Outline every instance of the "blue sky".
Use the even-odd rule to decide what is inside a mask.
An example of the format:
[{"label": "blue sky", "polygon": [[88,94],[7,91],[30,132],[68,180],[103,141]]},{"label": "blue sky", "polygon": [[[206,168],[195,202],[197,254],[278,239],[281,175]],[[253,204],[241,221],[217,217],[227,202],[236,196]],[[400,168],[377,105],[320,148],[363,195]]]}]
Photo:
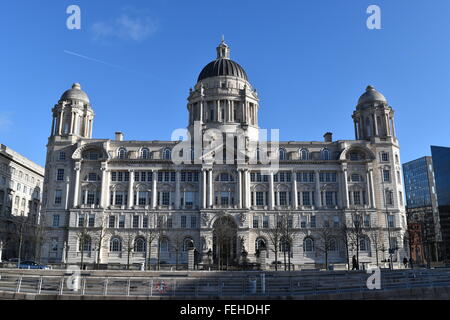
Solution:
[{"label": "blue sky", "polygon": [[[202,68],[215,57],[215,49],[223,33],[231,49],[231,58],[243,66],[260,97],[260,127],[265,128],[280,128],[280,140],[321,140],[324,133],[331,130],[335,139],[354,139],[352,115],[358,98],[370,83],[386,96],[396,112],[396,127],[401,146],[402,163],[430,153],[430,145],[449,146],[450,56],[450,0],[420,1],[345,0],[276,1],[230,0],[224,2],[201,0],[192,1],[158,0],[100,1],[30,0],[2,1],[0,9],[0,31],[2,43],[0,53],[0,141],[40,164],[45,164],[46,146],[51,124],[51,109],[64,91],[78,81],[90,97],[96,115],[93,134],[95,138],[114,138],[114,131],[123,131],[128,140],[169,140],[173,129],[187,127],[186,99]],[[382,30],[368,30],[366,8],[373,3],[381,7]],[[81,30],[68,30],[66,8],[73,3],[81,7]]]}]

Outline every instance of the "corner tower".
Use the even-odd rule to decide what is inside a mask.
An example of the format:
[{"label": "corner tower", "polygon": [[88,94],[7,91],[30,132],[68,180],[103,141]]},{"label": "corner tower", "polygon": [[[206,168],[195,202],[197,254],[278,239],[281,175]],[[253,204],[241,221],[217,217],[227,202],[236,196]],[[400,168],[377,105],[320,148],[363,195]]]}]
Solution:
[{"label": "corner tower", "polygon": [[72,88],[64,92],[56,106],[52,109],[53,117],[51,133],[51,137],[64,137],[66,138],[71,136],[79,138],[85,138],[90,139],[92,136],[92,130],[94,115],[88,96],[81,88],[80,83],[74,83]]},{"label": "corner tower", "polygon": [[237,63],[230,59],[230,48],[223,39],[216,49],[217,53],[217,58],[205,66],[200,73],[196,84],[193,90],[191,87],[188,99],[189,122],[188,127],[191,134],[194,126],[194,122],[199,121],[205,129],[212,128],[218,129],[224,132],[235,132],[238,128],[244,131],[246,136],[255,141],[258,139],[259,130],[258,123],[259,100],[256,91],[249,82],[245,70]]},{"label": "corner tower", "polygon": [[397,142],[394,119],[394,110],[389,105],[384,95],[377,91],[373,86],[370,85],[366,88],[366,92],[359,98],[358,103],[352,117],[354,121],[355,129],[355,140],[367,140],[374,141],[378,138],[385,141],[392,139],[393,144]]}]

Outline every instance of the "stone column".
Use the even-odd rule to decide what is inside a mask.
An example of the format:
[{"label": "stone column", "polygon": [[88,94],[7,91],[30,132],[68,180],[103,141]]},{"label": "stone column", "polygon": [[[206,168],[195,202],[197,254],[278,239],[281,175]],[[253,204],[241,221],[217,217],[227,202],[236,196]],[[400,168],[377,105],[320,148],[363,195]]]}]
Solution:
[{"label": "stone column", "polygon": [[62,133],[63,122],[64,122],[63,120],[64,112],[65,111],[61,110],[59,119],[58,128],[58,135],[61,135]]},{"label": "stone column", "polygon": [[3,243],[0,239],[0,264],[2,261],[2,253],[3,247]]},{"label": "stone column", "polygon": [[76,162],[75,165],[75,169],[74,167],[75,172],[74,191],[73,207],[77,207],[79,203],[79,184],[80,176],[81,164],[80,162]]},{"label": "stone column", "polygon": [[373,169],[369,169],[370,186],[372,202],[371,204],[373,209],[374,208],[376,207],[376,202],[375,193],[373,177]]},{"label": "stone column", "polygon": [[158,174],[157,170],[152,170],[152,209],[155,209],[157,205],[157,184]]},{"label": "stone column", "polygon": [[317,207],[322,207],[321,195],[320,182],[320,174],[318,170],[316,170],[315,173],[315,179],[316,183],[315,184],[316,202],[315,202]]},{"label": "stone column", "polygon": [[54,135],[55,131],[54,132],[55,128],[55,119],[56,119],[53,115],[52,120],[51,135],[52,136]]},{"label": "stone column", "polygon": [[209,169],[208,172],[208,189],[209,193],[208,202],[208,207],[211,208],[213,207],[214,190],[213,185],[212,169]]},{"label": "stone column", "polygon": [[176,171],[176,182],[175,199],[175,209],[180,209],[180,175],[180,171],[178,168]]},{"label": "stone column", "polygon": [[101,169],[102,173],[101,195],[101,207],[104,208],[108,207],[109,195],[109,172],[107,169],[107,163],[103,161]]},{"label": "stone column", "polygon": [[370,174],[368,169],[366,172],[366,183],[367,195],[368,203],[369,207],[373,208],[373,203],[370,180]]},{"label": "stone column", "polygon": [[129,180],[128,199],[128,209],[130,209],[133,207],[134,203],[134,198],[133,200],[134,192],[134,170],[130,169],[129,172]]},{"label": "stone column", "polygon": [[241,209],[242,209],[242,171],[240,170],[238,170],[238,176],[237,174],[238,179],[237,184],[237,198],[238,208]]},{"label": "stone column", "polygon": [[[68,210],[69,204],[69,197],[70,181],[69,176],[67,176],[66,179],[65,190],[66,188],[65,192],[66,190],[65,197],[65,210]],[[1,200],[3,200],[2,198]]]},{"label": "stone column", "polygon": [[379,130],[377,122],[377,117],[376,113],[373,114],[374,130],[374,134],[375,136],[379,136]]},{"label": "stone column", "polygon": [[205,209],[207,206],[207,174],[206,170],[202,169],[202,205],[202,209]]},{"label": "stone column", "polygon": [[274,180],[273,171],[270,171],[269,174],[269,209],[272,210],[274,209]]},{"label": "stone column", "polygon": [[344,206],[345,208],[349,208],[349,202],[348,185],[347,170],[345,167],[343,170],[343,186],[344,198],[343,196],[344,202]]},{"label": "stone column", "polygon": [[199,119],[200,122],[203,123],[203,119],[204,105],[204,101],[202,101],[204,100],[200,101]]},{"label": "stone column", "polygon": [[246,204],[246,208],[250,208],[251,206],[251,197],[250,180],[250,172],[247,170],[246,169],[244,173],[245,175],[245,194]]},{"label": "stone column", "polygon": [[292,204],[292,208],[297,209],[298,207],[298,198],[297,185],[296,172],[294,171],[292,171],[292,178],[291,176],[292,182],[292,194],[293,192],[292,199],[293,203]]}]

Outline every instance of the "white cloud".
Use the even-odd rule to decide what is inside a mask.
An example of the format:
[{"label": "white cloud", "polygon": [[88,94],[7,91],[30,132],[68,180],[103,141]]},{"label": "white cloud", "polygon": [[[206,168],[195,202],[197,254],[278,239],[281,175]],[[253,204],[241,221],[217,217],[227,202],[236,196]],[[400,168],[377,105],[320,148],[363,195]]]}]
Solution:
[{"label": "white cloud", "polygon": [[139,42],[143,41],[157,32],[158,27],[154,19],[144,12],[130,8],[126,8],[119,17],[111,19],[107,21],[101,21],[94,23],[92,27],[93,37],[95,41],[104,43],[109,41],[118,39]]}]

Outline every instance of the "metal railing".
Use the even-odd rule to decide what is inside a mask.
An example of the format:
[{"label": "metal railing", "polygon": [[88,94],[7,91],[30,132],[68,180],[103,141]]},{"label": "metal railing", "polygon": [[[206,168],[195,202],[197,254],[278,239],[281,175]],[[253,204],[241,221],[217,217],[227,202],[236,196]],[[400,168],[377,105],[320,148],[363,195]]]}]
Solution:
[{"label": "metal railing", "polygon": [[[206,277],[170,277],[119,277],[104,277],[83,275],[78,278],[78,285],[76,289],[68,284],[74,276],[66,275],[58,276],[46,275],[18,274],[0,271],[0,291],[37,294],[58,295],[120,296],[127,297],[133,296],[146,297],[196,297],[200,298],[217,297],[239,297],[260,296],[264,297],[279,296],[296,296],[370,291],[366,285],[369,274],[360,272],[318,273],[306,273],[302,275],[289,276],[262,272],[251,275],[214,278]],[[418,287],[429,287],[450,286],[450,269],[437,269],[433,270],[381,271],[381,290],[408,289]]]}]

